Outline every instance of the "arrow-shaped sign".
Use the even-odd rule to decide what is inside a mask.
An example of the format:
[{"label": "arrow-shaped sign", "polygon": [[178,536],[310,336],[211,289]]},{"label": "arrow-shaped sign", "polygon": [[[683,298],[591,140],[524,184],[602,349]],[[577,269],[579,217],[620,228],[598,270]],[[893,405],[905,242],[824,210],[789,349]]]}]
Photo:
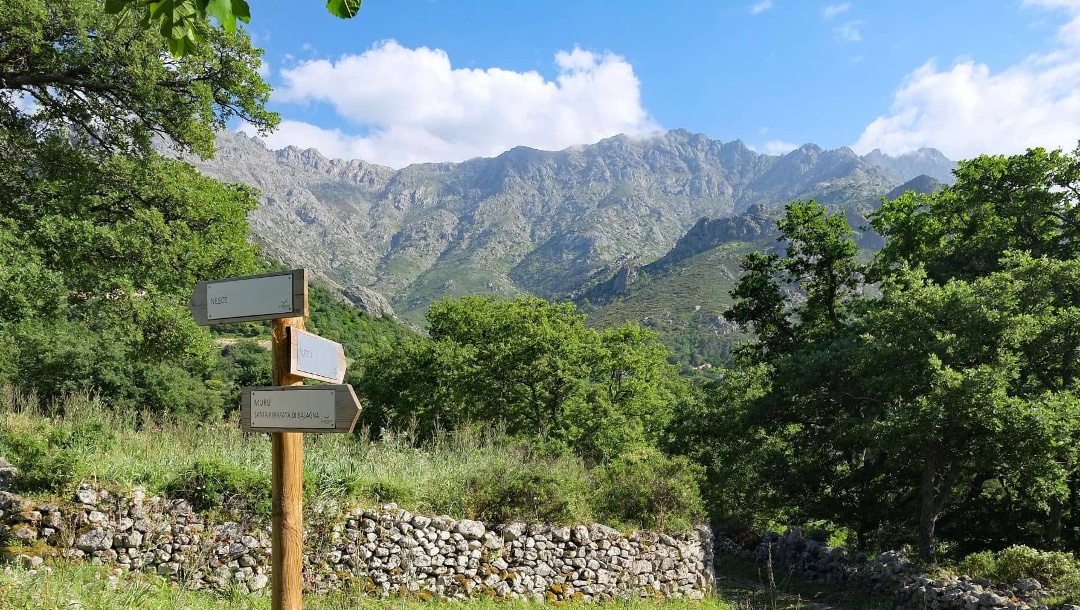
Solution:
[{"label": "arrow-shaped sign", "polygon": [[288,271],[197,283],[188,307],[199,325],[208,325],[307,316],[308,309],[306,269]]},{"label": "arrow-shaped sign", "polygon": [[351,432],[359,416],[361,406],[351,386],[347,384],[338,385],[247,387],[243,389],[241,401],[241,426],[245,432],[282,432],[341,433]]},{"label": "arrow-shaped sign", "polygon": [[290,349],[289,374],[339,384],[343,381],[346,365],[344,350],[341,344],[291,326],[287,330],[287,339]]}]

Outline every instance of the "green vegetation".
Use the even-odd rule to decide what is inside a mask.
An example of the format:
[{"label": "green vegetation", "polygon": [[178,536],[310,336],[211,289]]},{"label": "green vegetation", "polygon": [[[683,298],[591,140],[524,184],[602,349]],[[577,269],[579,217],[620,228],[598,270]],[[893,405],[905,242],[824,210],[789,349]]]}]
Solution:
[{"label": "green vegetation", "polygon": [[427,313],[429,337],[397,345],[367,362],[359,388],[368,401],[363,420],[377,432],[384,428],[401,429],[414,421],[422,438],[427,438],[440,426],[453,429],[469,422],[498,422],[514,437],[533,440],[556,454],[566,449],[593,462],[602,462],[639,446],[654,445],[677,403],[688,399],[688,388],[667,363],[667,353],[650,332],[632,324],[602,331],[587,328],[571,304],[556,305],[528,296],[503,301],[494,297],[467,297],[456,301],[444,300],[434,303]]},{"label": "green vegetation", "polygon": [[708,364],[717,368],[728,360],[735,345],[749,336],[723,323],[721,315],[733,302],[730,293],[740,272],[739,261],[748,252],[774,247],[775,239],[750,243],[742,242],[723,245],[674,263],[664,273],[654,277],[640,271],[631,293],[625,297],[600,305],[583,305],[588,325],[600,329],[635,322],[657,333],[657,338],[670,350],[669,362],[680,365],[684,375],[693,374],[693,368]]},{"label": "green vegetation", "polygon": [[[639,488],[647,485],[648,471],[626,473],[616,480],[589,470],[579,457],[542,454],[523,442],[511,441],[500,429],[463,426],[453,432],[435,430],[425,443],[410,433],[387,431],[377,441],[362,435],[308,435],[305,440],[305,494],[309,500],[325,499],[369,506],[392,501],[413,512],[495,521],[517,521],[571,524],[597,521],[633,528],[662,524],[668,531],[682,531],[695,522],[700,507],[695,478],[679,471],[669,488],[656,489],[632,508],[611,505],[609,497],[627,480],[637,480]],[[234,424],[197,424],[165,420],[148,413],[125,413],[110,409],[101,399],[77,395],[60,402],[41,404],[35,397],[6,389],[0,393],[0,453],[20,471],[14,482],[16,491],[39,496],[65,496],[87,479],[122,490],[142,486],[150,492],[188,499],[198,508],[234,518],[269,514],[271,455],[268,436],[245,434]],[[658,456],[651,458],[654,468],[680,466]]]},{"label": "green vegetation", "polygon": [[731,554],[720,554],[716,559],[717,580],[714,584],[714,594],[748,610],[803,610],[821,608],[842,608],[846,610],[893,610],[896,606],[895,597],[875,595],[862,588],[829,584],[818,581],[811,582],[798,579],[789,571],[775,568],[770,561],[762,564]]},{"label": "green vegetation", "polygon": [[[164,578],[140,572],[117,572],[105,566],[60,563],[52,567],[51,571],[32,572],[20,569],[0,572],[0,607],[13,610],[53,610],[57,608],[85,608],[89,610],[156,610],[164,608],[185,608],[191,610],[261,610],[270,608],[270,596],[254,597],[239,594],[222,596],[218,594],[181,588],[170,584]],[[329,594],[304,596],[304,607],[309,610],[434,610],[461,608],[461,603],[390,598],[386,599],[373,598],[354,590],[345,590]],[[628,599],[602,604],[566,603],[563,608],[585,610],[736,610],[733,604],[717,597],[698,602]],[[518,600],[497,601],[487,598],[470,601],[468,607],[475,610],[531,610],[547,607],[540,604]]]},{"label": "green vegetation", "polygon": [[0,350],[0,383],[16,384],[47,399],[83,390],[107,396],[115,409],[149,409],[206,418],[221,410],[220,395],[201,381],[214,364],[215,349],[207,333],[195,325],[185,306],[195,280],[245,272],[255,267],[255,247],[247,243],[247,212],[256,206],[252,190],[204,178],[189,164],[159,156],[151,147],[152,137],[165,137],[180,151],[206,155],[212,152],[213,134],[233,118],[244,119],[263,129],[276,125],[277,117],[264,109],[270,88],[256,74],[260,54],[242,33],[213,33],[204,49],[176,61],[162,55],[162,39],[142,33],[135,25],[103,14],[101,5],[73,0],[50,2],[34,1],[0,6],[0,28],[3,32],[0,93],[0,220],[0,334],[8,339]]},{"label": "green vegetation", "polygon": [[[164,38],[171,53],[175,58],[194,54],[205,48],[208,41],[215,34],[210,25],[211,16],[226,33],[235,33],[237,20],[246,23],[250,22],[250,10],[246,0],[104,0],[105,11],[122,19],[130,14],[138,23],[141,28],[156,30]],[[341,18],[352,18],[358,13],[362,0],[328,0],[326,7],[331,14]]]},{"label": "green vegetation", "polygon": [[[752,531],[775,524],[809,524],[865,550],[911,545],[927,566],[941,558],[977,575],[1006,579],[1028,574],[1075,591],[1080,530],[1080,154],[1034,149],[1020,156],[979,158],[959,164],[956,183],[934,194],[903,193],[870,215],[883,249],[869,261],[847,219],[862,210],[831,211],[813,202],[791,202],[777,223],[784,253],[763,242],[731,244],[670,265],[667,276],[648,276],[646,290],[599,311],[589,326],[573,306],[530,297],[465,296],[435,302],[426,314],[427,337],[361,313],[321,287],[312,288],[310,329],[344,344],[364,407],[359,434],[307,437],[305,491],[308,497],[363,504],[393,501],[412,511],[496,521],[603,522],[620,526],[684,530],[708,516],[718,524]],[[0,10],[0,283],[0,454],[18,467],[17,491],[62,496],[84,480],[186,497],[202,510],[266,516],[270,450],[265,436],[243,434],[231,420],[242,386],[270,383],[264,324],[245,324],[210,332],[195,325],[185,305],[196,281],[257,272],[262,266],[245,216],[256,204],[253,190],[206,179],[190,165],[155,153],[151,139],[161,136],[182,153],[210,155],[215,131],[236,118],[268,130],[278,119],[264,108],[270,89],[257,75],[260,53],[234,25],[248,13],[242,0],[113,1],[29,0]],[[71,590],[94,569],[61,567],[53,576],[12,572],[0,576],[0,604],[61,604],[18,579],[66,579]],[[102,605],[135,606],[185,592],[163,589],[150,578],[109,592],[107,583],[90,586]],[[543,258],[563,246],[554,241],[519,263],[513,274],[542,271],[549,291],[568,289],[561,264]],[[673,361],[717,366],[713,380],[695,387],[672,366]],[[494,262],[449,294],[483,291],[504,262]],[[702,223],[699,245],[743,230],[734,222]],[[414,297],[444,291],[447,278],[432,271],[414,286]],[[431,237],[445,241],[439,216],[431,216]],[[402,256],[391,264],[407,272],[419,259]],[[330,3],[332,11],[355,11],[351,1]],[[752,332],[753,339],[732,350],[731,339]],[[768,233],[756,219],[751,238]],[[622,243],[597,245],[624,254]]]},{"label": "green vegetation", "polygon": [[1022,545],[1015,545],[997,552],[983,551],[965,557],[956,567],[956,572],[978,578],[982,577],[998,582],[1012,583],[1023,578],[1034,577],[1044,586],[1065,594],[1073,604],[1080,596],[1080,562],[1070,553],[1041,551]]},{"label": "green vegetation", "polygon": [[778,225],[787,245],[786,255],[752,253],[744,258],[745,273],[732,292],[737,302],[724,316],[754,331],[756,340],[741,347],[723,379],[705,390],[706,399],[672,427],[690,455],[708,469],[707,490],[714,518],[756,526],[771,519],[786,523],[823,522],[851,533],[863,548],[914,544],[923,562],[934,563],[942,540],[953,555],[1023,543],[1075,550],[1080,544],[1080,517],[1075,500],[1080,483],[1076,452],[1078,423],[1077,350],[1080,333],[1080,245],[1077,239],[1080,155],[1035,149],[1014,157],[982,157],[959,164],[956,184],[932,195],[906,194],[883,205],[871,219],[887,244],[871,265],[862,265],[846,219],[812,202],[790,204]]}]

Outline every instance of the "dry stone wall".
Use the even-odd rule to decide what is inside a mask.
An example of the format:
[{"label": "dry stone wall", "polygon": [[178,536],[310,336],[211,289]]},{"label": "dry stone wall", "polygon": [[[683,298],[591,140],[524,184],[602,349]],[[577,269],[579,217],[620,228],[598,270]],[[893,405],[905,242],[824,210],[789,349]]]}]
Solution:
[{"label": "dry stone wall", "polygon": [[[604,600],[641,596],[703,598],[712,585],[712,536],[706,527],[681,536],[636,531],[627,534],[599,524],[570,527],[515,523],[490,526],[477,521],[415,515],[390,504],[375,510],[344,510],[330,504],[314,507],[306,513],[304,587],[318,592],[352,583],[375,595],[415,594],[420,597],[461,598],[480,595],[550,600]],[[155,572],[194,587],[236,590],[250,594],[268,589],[270,566],[270,539],[266,525],[254,522],[214,522],[184,501],[145,496],[139,491],[120,496],[103,489],[82,487],[66,505],[40,503],[0,490],[0,533],[10,557],[35,568],[49,554]]]},{"label": "dry stone wall", "polygon": [[[863,554],[851,554],[847,550],[804,538],[799,529],[795,528],[782,535],[769,532],[754,551],[754,559],[761,563],[771,563],[777,573],[792,573],[802,579],[840,585],[866,585],[878,592],[898,597],[899,607],[911,610],[1048,610],[1039,600],[1053,595],[1034,578],[1026,578],[1014,583],[994,583],[986,579],[959,577],[940,578],[910,572],[910,562],[900,553],[893,550],[870,558]],[[728,545],[721,539],[717,546],[723,548]]]}]

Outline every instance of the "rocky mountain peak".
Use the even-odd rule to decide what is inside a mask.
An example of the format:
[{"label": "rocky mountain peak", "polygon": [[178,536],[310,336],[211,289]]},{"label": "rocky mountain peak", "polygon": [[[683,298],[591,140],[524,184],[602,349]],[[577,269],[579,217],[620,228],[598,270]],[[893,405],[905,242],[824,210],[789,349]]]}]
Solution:
[{"label": "rocky mountain peak", "polygon": [[[879,153],[860,157],[847,148],[825,150],[811,143],[780,157],[756,153],[739,140],[724,142],[682,129],[644,136],[615,136],[591,145],[550,152],[518,146],[494,158],[478,158],[459,163],[422,163],[397,170],[359,160],[330,160],[315,149],[288,148],[269,152],[261,141],[238,134],[221,134],[218,159],[194,163],[212,177],[248,183],[262,190],[261,205],[250,216],[254,239],[269,253],[291,265],[304,265],[349,291],[354,300],[378,310],[393,308],[406,319],[419,320],[431,300],[446,295],[528,292],[548,297],[577,293],[597,273],[621,261],[654,262],[680,244],[678,256],[726,236],[761,231],[769,212],[795,199],[815,199],[827,204],[875,201],[901,183],[927,171],[904,173],[941,161],[931,151],[899,160]],[[367,290],[387,296],[386,308]],[[722,221],[743,212],[738,221]]]}]

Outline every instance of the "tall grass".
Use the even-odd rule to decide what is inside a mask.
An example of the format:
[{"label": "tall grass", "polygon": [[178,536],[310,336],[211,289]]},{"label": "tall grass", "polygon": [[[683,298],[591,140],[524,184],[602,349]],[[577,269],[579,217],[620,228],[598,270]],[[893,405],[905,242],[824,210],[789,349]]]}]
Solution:
[{"label": "tall grass", "polygon": [[[305,495],[311,500],[333,500],[365,505],[394,502],[411,511],[484,519],[496,517],[558,522],[587,521],[594,517],[588,498],[573,498],[592,488],[589,472],[577,458],[540,456],[526,444],[509,440],[500,429],[474,425],[452,432],[443,432],[419,445],[410,432],[387,433],[379,440],[371,440],[363,430],[358,434],[305,435]],[[47,404],[9,388],[0,389],[0,456],[12,460],[23,472],[21,483],[33,492],[67,493],[86,479],[125,491],[139,486],[150,492],[184,495],[195,475],[240,485],[233,495],[258,493],[259,482],[265,480],[268,497],[271,454],[269,435],[245,433],[233,422],[195,424],[158,418],[147,413],[123,413],[112,410],[94,395],[75,395]],[[520,507],[507,497],[498,515],[491,514],[491,489],[511,480],[532,481],[549,489],[535,490],[547,496],[566,496],[559,505],[539,506],[533,497],[522,497]],[[34,473],[49,472],[47,480],[34,480]],[[251,508],[242,501],[234,509]]]}]

